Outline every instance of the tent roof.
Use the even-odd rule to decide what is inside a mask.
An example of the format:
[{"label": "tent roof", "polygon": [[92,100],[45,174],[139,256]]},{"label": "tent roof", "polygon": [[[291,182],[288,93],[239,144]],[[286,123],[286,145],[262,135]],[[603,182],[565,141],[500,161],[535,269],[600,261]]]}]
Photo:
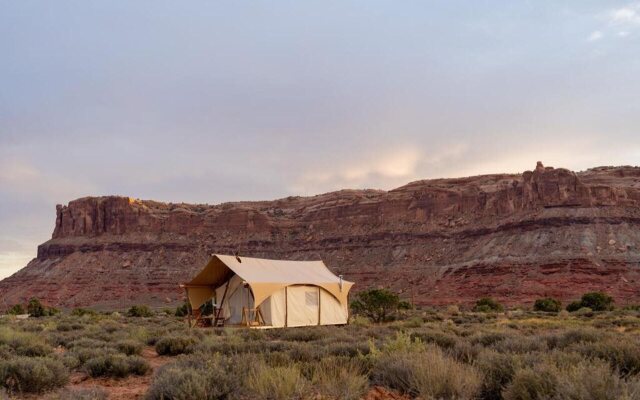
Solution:
[{"label": "tent roof", "polygon": [[202,296],[212,297],[215,289],[223,284],[236,274],[250,285],[254,294],[255,304],[258,305],[277,290],[284,287],[297,284],[304,284],[320,286],[334,295],[337,299],[346,304],[346,296],[353,283],[342,280],[330,271],[322,261],[296,261],[274,260],[245,257],[236,258],[235,256],[214,254],[204,268],[189,282],[183,285],[195,293],[199,291],[198,299],[190,299],[193,307],[198,307]]}]

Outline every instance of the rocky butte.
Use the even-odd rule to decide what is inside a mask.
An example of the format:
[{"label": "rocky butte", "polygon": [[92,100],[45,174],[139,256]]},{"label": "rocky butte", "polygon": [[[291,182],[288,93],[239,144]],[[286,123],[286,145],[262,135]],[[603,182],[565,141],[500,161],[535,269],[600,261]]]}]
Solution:
[{"label": "rocky butte", "polygon": [[554,296],[566,301],[578,298],[584,291],[603,290],[613,295],[618,304],[640,303],[640,167],[599,167],[576,173],[565,169],[545,167],[539,162],[535,170],[518,174],[500,174],[461,178],[416,181],[390,191],[372,190],[345,190],[309,197],[292,197],[271,201],[226,203],[218,205],[167,204],[124,197],[90,197],[73,200],[66,206],[57,206],[53,238],[39,246],[37,257],[24,268],[0,282],[0,297],[6,306],[37,296],[50,304],[65,307],[86,306],[123,307],[136,303],[155,305],[179,303],[183,295],[177,285],[202,267],[211,252],[286,259],[323,259],[333,271],[358,284],[354,289],[388,287],[421,305],[469,304],[482,296],[493,296],[508,304],[529,304],[539,296]]}]

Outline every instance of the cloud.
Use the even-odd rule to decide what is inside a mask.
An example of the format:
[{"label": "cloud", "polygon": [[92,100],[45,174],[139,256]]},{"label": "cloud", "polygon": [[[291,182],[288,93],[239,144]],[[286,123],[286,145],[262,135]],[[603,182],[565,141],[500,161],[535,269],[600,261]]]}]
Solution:
[{"label": "cloud", "polygon": [[611,22],[619,24],[640,24],[640,3],[634,3],[628,5],[624,7],[618,8],[610,11],[609,16]]},{"label": "cloud", "polygon": [[602,39],[603,35],[604,34],[600,31],[595,31],[591,33],[588,38],[588,41],[596,41]]}]

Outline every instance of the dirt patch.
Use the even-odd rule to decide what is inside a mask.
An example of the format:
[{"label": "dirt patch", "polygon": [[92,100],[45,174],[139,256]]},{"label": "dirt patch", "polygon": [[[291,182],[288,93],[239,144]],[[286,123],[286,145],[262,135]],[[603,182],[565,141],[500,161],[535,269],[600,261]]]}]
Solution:
[{"label": "dirt patch", "polygon": [[374,386],[363,398],[363,400],[409,400],[410,398],[409,396],[401,395],[395,392],[379,386]]}]

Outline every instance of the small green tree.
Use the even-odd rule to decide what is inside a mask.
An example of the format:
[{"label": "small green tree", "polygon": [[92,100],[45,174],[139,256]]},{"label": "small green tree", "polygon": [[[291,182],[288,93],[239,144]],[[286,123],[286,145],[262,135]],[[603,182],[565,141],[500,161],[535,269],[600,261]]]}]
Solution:
[{"label": "small green tree", "polygon": [[7,311],[8,314],[13,315],[20,315],[25,314],[24,308],[21,304],[17,304],[13,306]]},{"label": "small green tree", "polygon": [[561,303],[559,300],[549,297],[537,299],[534,304],[534,311],[553,312],[559,312],[561,309]]},{"label": "small green tree", "polygon": [[478,312],[502,312],[504,309],[502,305],[497,301],[490,297],[485,297],[478,300],[474,306],[473,311]]},{"label": "small green tree", "polygon": [[590,292],[583,295],[580,301],[575,301],[569,304],[565,309],[570,312],[574,312],[582,308],[588,308],[594,311],[604,311],[613,309],[613,305],[614,301],[612,297],[603,292]]},{"label": "small green tree", "polygon": [[357,298],[351,303],[351,307],[354,313],[366,316],[375,322],[378,323],[388,320],[390,314],[396,312],[398,309],[400,304],[400,300],[398,295],[386,289],[371,289],[360,292],[356,295]]},{"label": "small green tree", "polygon": [[590,308],[594,311],[602,311],[611,310],[613,307],[613,298],[602,292],[590,292],[583,295],[581,301],[581,306]]},{"label": "small green tree", "polygon": [[35,318],[46,316],[47,314],[45,308],[37,298],[34,298],[30,299],[27,306],[27,310],[28,314],[32,317],[37,317]]}]

